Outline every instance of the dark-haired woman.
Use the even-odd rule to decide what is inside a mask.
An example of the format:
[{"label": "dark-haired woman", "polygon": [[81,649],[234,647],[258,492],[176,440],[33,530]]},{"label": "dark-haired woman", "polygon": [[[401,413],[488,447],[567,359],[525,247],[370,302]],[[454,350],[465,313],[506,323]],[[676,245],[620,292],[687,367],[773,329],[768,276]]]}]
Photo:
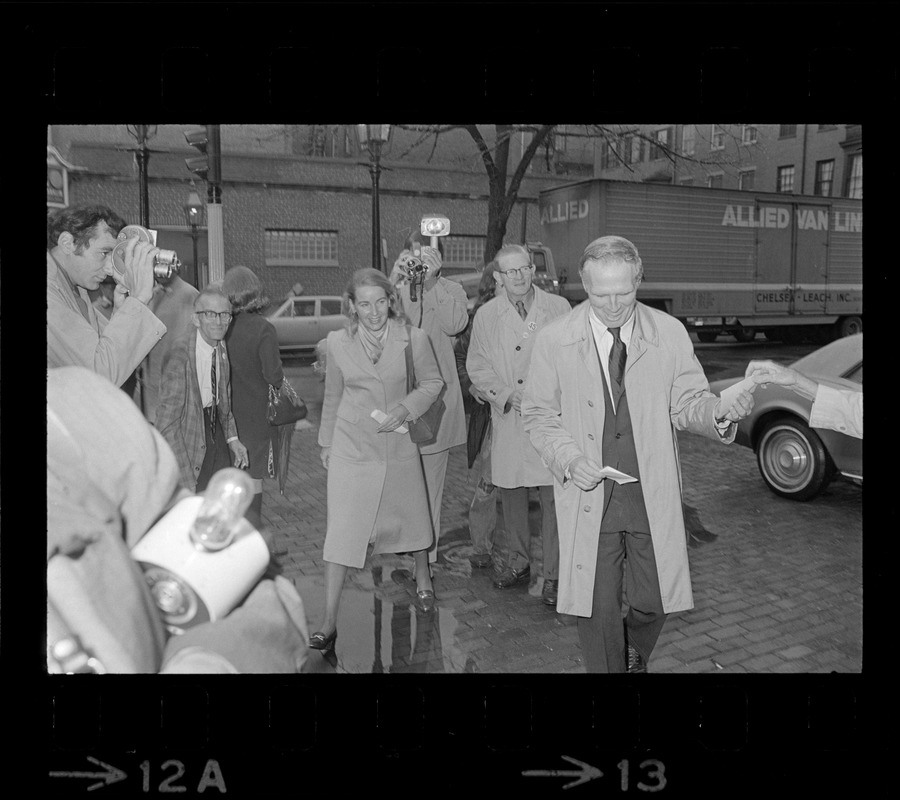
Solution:
[{"label": "dark-haired woman", "polygon": [[261,527],[262,479],[267,476],[271,429],[266,420],[269,384],[279,388],[284,378],[275,329],[261,313],[268,304],[259,279],[252,270],[244,266],[235,266],[225,273],[222,288],[232,304],[233,321],[225,337],[225,341],[231,367],[232,410],[241,441],[247,447],[249,458],[249,473],[254,482],[255,496],[245,516],[257,528]]}]

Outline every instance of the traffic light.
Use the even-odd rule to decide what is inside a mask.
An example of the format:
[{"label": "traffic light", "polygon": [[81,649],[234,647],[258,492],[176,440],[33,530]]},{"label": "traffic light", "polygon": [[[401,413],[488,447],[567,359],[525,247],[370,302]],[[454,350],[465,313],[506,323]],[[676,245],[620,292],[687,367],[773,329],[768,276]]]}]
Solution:
[{"label": "traffic light", "polygon": [[186,142],[200,152],[202,156],[186,158],[185,163],[189,170],[202,179],[215,184],[219,183],[220,175],[219,125],[206,125],[202,127],[191,128],[184,132]]}]

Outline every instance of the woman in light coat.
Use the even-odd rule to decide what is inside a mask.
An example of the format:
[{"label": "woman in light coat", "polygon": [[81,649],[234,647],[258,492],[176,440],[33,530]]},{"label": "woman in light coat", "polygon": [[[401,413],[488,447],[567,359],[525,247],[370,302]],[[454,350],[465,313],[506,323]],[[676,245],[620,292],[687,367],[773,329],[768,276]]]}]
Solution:
[{"label": "woman in light coat", "polygon": [[[412,442],[402,423],[419,418],[437,398],[444,384],[426,333],[406,326],[394,287],[382,273],[371,268],[355,271],[344,295],[344,310],[351,320],[347,328],[327,336],[326,379],[319,438],[322,462],[328,472],[327,493],[328,520],[324,548],[326,606],[320,627],[310,638],[310,647],[323,651],[332,651],[337,633],[337,615],[343,583],[349,567],[363,568],[369,544],[375,553],[414,553],[418,606],[426,612],[434,607],[434,593],[426,554],[434,539],[427,494],[418,446]],[[406,347],[411,348],[417,383],[412,392],[407,392]],[[371,416],[374,410],[386,415],[380,423]]]}]

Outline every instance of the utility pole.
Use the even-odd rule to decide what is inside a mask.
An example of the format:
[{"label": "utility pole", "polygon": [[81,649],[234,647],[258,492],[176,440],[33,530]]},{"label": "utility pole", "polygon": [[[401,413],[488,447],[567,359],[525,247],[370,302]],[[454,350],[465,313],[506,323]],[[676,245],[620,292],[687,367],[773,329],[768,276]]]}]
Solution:
[{"label": "utility pole", "polygon": [[207,182],[207,221],[209,272],[209,282],[220,282],[224,276],[224,229],[221,193],[221,158],[220,125],[207,124],[203,127],[186,131],[184,135],[187,142],[203,154],[202,158],[197,157],[184,160],[188,168]]}]

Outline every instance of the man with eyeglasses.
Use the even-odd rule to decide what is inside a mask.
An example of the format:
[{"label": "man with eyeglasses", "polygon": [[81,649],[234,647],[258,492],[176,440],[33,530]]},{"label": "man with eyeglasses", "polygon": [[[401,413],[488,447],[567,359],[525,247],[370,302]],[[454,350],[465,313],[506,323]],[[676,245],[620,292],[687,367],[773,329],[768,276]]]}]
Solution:
[{"label": "man with eyeglasses", "polygon": [[156,415],[156,427],[172,448],[179,466],[182,484],[191,491],[200,492],[205,489],[211,477],[219,470],[233,465],[240,468],[248,465],[248,451],[239,439],[230,405],[230,367],[223,340],[232,319],[231,304],[218,286],[210,285],[203,289],[194,301],[193,328],[174,344],[163,365],[159,404]]},{"label": "man with eyeglasses", "polygon": [[501,247],[496,256],[497,296],[483,306],[475,317],[466,363],[467,372],[473,384],[489,400],[492,410],[491,466],[493,484],[499,488],[508,543],[506,563],[498,567],[494,587],[504,589],[530,580],[530,532],[528,514],[528,487],[539,487],[542,514],[543,574],[542,601],[549,606],[556,606],[559,569],[559,550],[552,476],[531,444],[523,425],[521,404],[536,334],[552,321],[568,313],[571,305],[564,298],[548,293],[533,285],[534,268],[529,250],[521,245],[512,244]]}]

